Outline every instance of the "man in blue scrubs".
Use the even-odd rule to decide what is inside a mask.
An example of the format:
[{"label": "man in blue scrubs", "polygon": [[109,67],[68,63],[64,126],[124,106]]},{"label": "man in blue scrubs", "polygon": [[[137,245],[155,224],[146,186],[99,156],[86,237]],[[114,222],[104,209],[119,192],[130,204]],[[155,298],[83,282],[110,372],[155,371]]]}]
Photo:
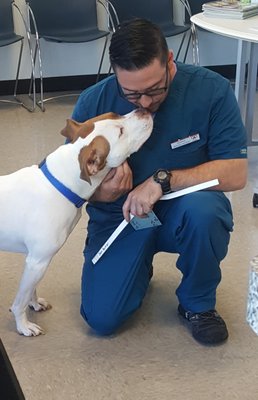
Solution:
[{"label": "man in blue scrubs", "polygon": [[[157,26],[143,19],[136,19],[124,24],[113,34],[110,46],[110,60],[115,74],[87,89],[81,94],[73,113],[73,118],[80,122],[109,111],[124,114],[140,106],[153,113],[154,127],[151,136],[138,152],[132,155],[124,164],[110,172],[87,205],[89,220],[82,279],[82,295],[81,314],[90,326],[101,335],[112,334],[140,307],[148,288],[152,273],[153,256],[160,251],[179,254],[176,265],[182,274],[182,279],[176,291],[179,303],[177,314],[187,322],[195,339],[203,344],[218,344],[224,342],[228,336],[226,324],[215,309],[217,287],[221,279],[220,263],[226,255],[233,225],[232,211],[229,201],[223,192],[241,189],[245,186],[247,173],[246,136],[235,97],[228,81],[216,73],[203,68],[175,62],[163,35]],[[95,265],[91,262],[94,256],[125,217],[129,222],[130,214],[144,218],[152,209],[163,225],[135,231],[129,224]],[[167,201],[159,201],[162,195],[170,191],[175,191],[217,178],[220,184],[209,190],[200,191]]]}]

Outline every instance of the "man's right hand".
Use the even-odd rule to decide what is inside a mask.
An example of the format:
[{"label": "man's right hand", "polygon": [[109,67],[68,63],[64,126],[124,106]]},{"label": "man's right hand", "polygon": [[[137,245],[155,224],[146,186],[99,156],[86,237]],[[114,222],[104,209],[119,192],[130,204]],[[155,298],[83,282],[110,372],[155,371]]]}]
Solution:
[{"label": "man's right hand", "polygon": [[132,189],[133,181],[132,176],[132,172],[126,160],[123,164],[116,168],[111,169],[95,192],[92,196],[89,201],[112,202],[118,199],[119,197],[128,192]]}]

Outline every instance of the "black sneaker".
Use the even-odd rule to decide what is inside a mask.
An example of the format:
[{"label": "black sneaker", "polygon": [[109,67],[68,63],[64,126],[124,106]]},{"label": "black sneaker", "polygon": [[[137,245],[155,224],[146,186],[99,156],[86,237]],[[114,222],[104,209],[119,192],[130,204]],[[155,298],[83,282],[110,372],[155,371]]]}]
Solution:
[{"label": "black sneaker", "polygon": [[197,341],[203,344],[210,345],[215,345],[220,344],[225,341],[228,337],[228,333],[226,325],[224,321],[216,311],[217,310],[211,310],[203,312],[196,313],[189,311],[185,311],[179,303],[178,310],[179,314],[186,320],[188,321],[188,324],[191,329],[192,335]]},{"label": "black sneaker", "polygon": [[254,193],[253,196],[253,206],[254,208],[258,208],[258,193]]}]

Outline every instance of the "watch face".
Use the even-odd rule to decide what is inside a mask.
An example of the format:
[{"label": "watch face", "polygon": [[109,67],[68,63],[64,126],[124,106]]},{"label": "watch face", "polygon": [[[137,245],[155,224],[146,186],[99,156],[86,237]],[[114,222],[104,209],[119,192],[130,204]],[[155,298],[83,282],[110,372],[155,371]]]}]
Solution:
[{"label": "watch face", "polygon": [[171,192],[170,180],[171,176],[171,172],[168,171],[163,169],[161,169],[157,171],[156,172],[153,176],[154,181],[160,184],[161,186],[163,195]]},{"label": "watch face", "polygon": [[159,180],[163,180],[166,179],[168,174],[166,173],[168,172],[161,170],[163,171],[159,171],[157,176]]}]

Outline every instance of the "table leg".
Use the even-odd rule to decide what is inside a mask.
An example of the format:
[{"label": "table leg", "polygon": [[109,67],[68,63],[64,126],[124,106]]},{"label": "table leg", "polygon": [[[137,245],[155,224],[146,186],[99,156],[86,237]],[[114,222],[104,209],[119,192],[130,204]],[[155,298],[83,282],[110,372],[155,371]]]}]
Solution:
[{"label": "table leg", "polygon": [[248,140],[248,145],[258,144],[258,140],[254,141],[252,137],[253,124],[254,114],[255,103],[256,87],[257,74],[258,52],[258,43],[251,43],[250,58],[249,62],[248,75],[247,83],[246,102],[245,124]]},{"label": "table leg", "polygon": [[235,95],[238,102],[238,103],[242,117],[243,119],[244,115],[244,90],[245,80],[246,62],[247,48],[248,44],[247,42],[242,40],[238,40],[237,62],[236,72],[235,89]]}]

